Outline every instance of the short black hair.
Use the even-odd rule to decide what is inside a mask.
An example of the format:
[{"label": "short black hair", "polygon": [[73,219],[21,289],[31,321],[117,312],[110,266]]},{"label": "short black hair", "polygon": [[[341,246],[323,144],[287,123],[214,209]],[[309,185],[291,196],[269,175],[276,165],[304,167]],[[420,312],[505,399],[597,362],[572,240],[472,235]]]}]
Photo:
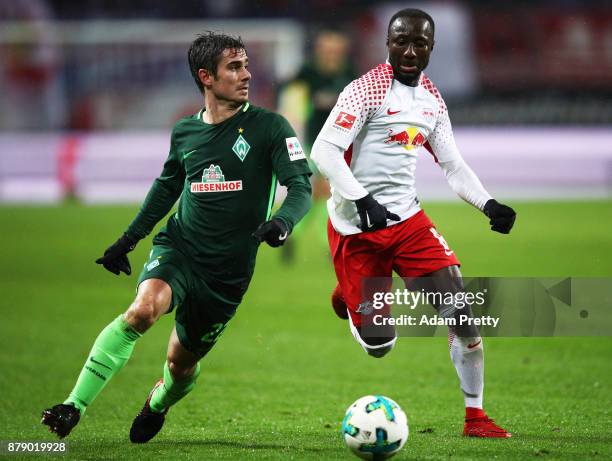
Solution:
[{"label": "short black hair", "polygon": [[413,8],[405,8],[395,13],[391,18],[388,25],[387,35],[389,35],[389,31],[391,26],[396,19],[399,18],[409,17],[414,18],[419,18],[427,20],[430,24],[432,28],[432,31],[435,35],[435,24],[433,18],[429,14],[422,10]]},{"label": "short black hair", "polygon": [[197,35],[196,39],[191,44],[188,51],[188,60],[191,73],[200,91],[204,94],[204,87],[198,76],[198,70],[203,68],[216,77],[217,67],[225,49],[231,49],[237,51],[246,49],[241,37],[236,37],[220,33],[216,33],[211,31],[207,31],[202,34]]}]

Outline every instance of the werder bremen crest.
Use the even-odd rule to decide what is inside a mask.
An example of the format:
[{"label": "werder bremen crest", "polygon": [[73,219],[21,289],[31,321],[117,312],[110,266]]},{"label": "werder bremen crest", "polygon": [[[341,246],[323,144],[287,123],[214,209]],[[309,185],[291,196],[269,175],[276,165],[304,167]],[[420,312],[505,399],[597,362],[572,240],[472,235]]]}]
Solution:
[{"label": "werder bremen crest", "polygon": [[247,155],[250,149],[250,146],[243,136],[240,133],[234,144],[232,149],[241,161],[243,161]]},{"label": "werder bremen crest", "polygon": [[192,193],[223,192],[241,191],[243,187],[242,184],[242,180],[226,181],[220,166],[212,164],[207,168],[204,168],[202,178],[202,182],[192,182],[190,188]]}]

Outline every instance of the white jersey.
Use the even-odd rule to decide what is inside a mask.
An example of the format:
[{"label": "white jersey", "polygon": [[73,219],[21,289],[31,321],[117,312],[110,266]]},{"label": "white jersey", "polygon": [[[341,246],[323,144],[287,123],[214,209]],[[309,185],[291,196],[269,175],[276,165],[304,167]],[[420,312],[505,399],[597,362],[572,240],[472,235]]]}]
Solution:
[{"label": "white jersey", "polygon": [[[451,161],[461,157],[456,146],[446,106],[438,90],[423,73],[416,87],[407,86],[394,79],[392,68],[389,64],[381,64],[348,85],[343,91],[318,137],[345,150],[345,158],[355,179],[381,204],[404,221],[420,210],[415,187],[415,172],[417,156],[425,151],[420,147],[428,149],[434,156],[436,162]],[[328,202],[328,212],[333,226],[340,234],[347,235],[362,232],[357,226],[360,222],[354,202],[343,197],[332,188],[332,195]]]}]

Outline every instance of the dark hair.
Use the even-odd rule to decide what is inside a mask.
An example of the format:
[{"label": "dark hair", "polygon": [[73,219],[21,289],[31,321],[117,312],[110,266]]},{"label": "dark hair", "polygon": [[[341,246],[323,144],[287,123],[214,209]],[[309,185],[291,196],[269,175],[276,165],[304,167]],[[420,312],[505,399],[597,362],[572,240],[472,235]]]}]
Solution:
[{"label": "dark hair", "polygon": [[188,51],[188,60],[191,73],[200,91],[204,94],[204,87],[198,76],[198,69],[204,69],[216,77],[217,68],[223,54],[224,50],[229,49],[237,51],[246,49],[240,37],[236,37],[210,31],[206,31],[205,33],[197,35],[196,39],[191,44]]},{"label": "dark hair", "polygon": [[393,22],[398,18],[410,17],[411,18],[419,18],[427,20],[430,24],[432,28],[432,32],[436,33],[435,32],[435,24],[433,18],[429,14],[422,10],[418,9],[411,8],[407,8],[399,11],[394,14],[391,18],[388,25],[388,33]]}]

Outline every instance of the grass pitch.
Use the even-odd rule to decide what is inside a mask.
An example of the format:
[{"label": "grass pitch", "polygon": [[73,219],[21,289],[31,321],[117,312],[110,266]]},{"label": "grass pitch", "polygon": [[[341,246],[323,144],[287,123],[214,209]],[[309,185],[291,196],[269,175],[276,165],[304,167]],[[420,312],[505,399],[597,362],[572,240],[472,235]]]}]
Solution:
[{"label": "grass pitch", "polygon": [[[393,352],[381,361],[366,356],[351,337],[346,323],[336,318],[329,307],[329,295],[335,283],[331,263],[313,222],[299,233],[295,265],[283,265],[278,251],[262,246],[251,287],[234,320],[204,362],[197,389],[170,411],[165,427],[155,440],[141,447],[128,442],[129,427],[149,391],[161,374],[172,317],[165,317],[139,341],[132,359],[95,401],[69,439],[69,454],[62,459],[200,460],[205,459],[355,459],[344,446],[339,429],[345,409],[356,398],[370,393],[385,394],[399,402],[408,415],[411,435],[397,460],[584,459],[612,459],[612,371],[610,365],[612,338],[487,338],[485,404],[490,415],[515,434],[510,440],[478,440],[461,438],[463,402],[444,338],[401,338]],[[129,223],[137,209],[130,207],[90,207],[68,205],[48,208],[0,208],[0,226],[3,244],[0,277],[2,320],[0,324],[0,440],[56,440],[39,422],[41,409],[63,400],[73,385],[96,334],[132,301],[137,274],[151,245],[147,239],[130,256],[135,275],[117,278],[92,263]],[[515,203],[519,220],[510,237],[490,232],[484,217],[465,204],[429,204],[425,209],[462,261],[464,275],[497,276],[612,276],[612,202]]]}]

